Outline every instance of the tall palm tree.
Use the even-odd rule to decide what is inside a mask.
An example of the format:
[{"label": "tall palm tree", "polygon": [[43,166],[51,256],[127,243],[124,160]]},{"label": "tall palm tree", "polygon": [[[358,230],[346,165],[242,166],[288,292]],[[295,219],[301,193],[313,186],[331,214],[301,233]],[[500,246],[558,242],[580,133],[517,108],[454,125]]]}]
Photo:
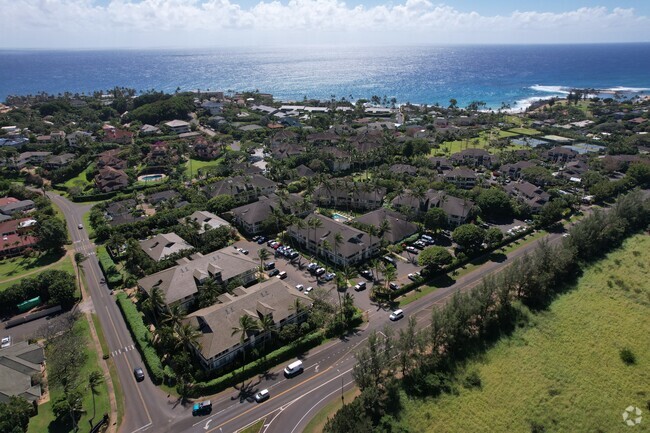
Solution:
[{"label": "tall palm tree", "polygon": [[260,261],[260,278],[264,268],[264,263],[270,256],[268,251],[266,248],[262,248],[258,250],[258,257]]},{"label": "tall palm tree", "polygon": [[266,343],[268,339],[272,340],[275,335],[277,335],[277,328],[275,323],[271,314],[263,315],[259,320],[259,327],[261,331],[262,331],[264,335],[263,340],[263,349],[264,357],[266,357]]},{"label": "tall palm tree", "polygon": [[157,326],[160,312],[165,308],[165,298],[164,294],[160,288],[156,286],[152,288],[147,298],[143,304],[143,308],[149,311]]},{"label": "tall palm tree", "polygon": [[307,225],[312,229],[314,233],[314,237],[313,241],[315,246],[316,254],[318,254],[318,245],[316,241],[316,239],[317,229],[322,228],[323,224],[322,220],[316,217],[312,217],[307,220]]},{"label": "tall palm tree", "polygon": [[182,321],[186,316],[186,312],[184,308],[178,304],[173,304],[168,310],[163,313],[163,317],[162,324],[170,324],[173,329],[177,329],[182,325]]},{"label": "tall palm tree", "polygon": [[104,382],[104,377],[100,371],[92,371],[88,377],[88,387],[91,392],[93,404],[93,416],[89,421],[92,427],[92,420],[95,418],[96,410],[95,396],[100,394],[98,390],[100,384]]},{"label": "tall palm tree", "polygon": [[201,345],[199,339],[202,335],[201,331],[200,331],[188,323],[186,323],[177,327],[176,332],[177,348],[184,348],[188,349],[193,346],[200,350]]},{"label": "tall palm tree", "polygon": [[244,347],[244,344],[249,334],[251,334],[259,330],[259,324],[257,320],[250,316],[246,314],[239,317],[239,327],[233,327],[231,335],[232,336],[239,334],[240,338],[240,344],[242,352],[243,360],[243,364],[242,368],[244,369],[246,364],[245,359],[246,351]]},{"label": "tall palm tree", "polygon": [[333,243],[334,249],[334,255],[335,261],[337,260],[338,256],[338,249],[343,243],[343,237],[341,233],[337,231],[334,235]]}]

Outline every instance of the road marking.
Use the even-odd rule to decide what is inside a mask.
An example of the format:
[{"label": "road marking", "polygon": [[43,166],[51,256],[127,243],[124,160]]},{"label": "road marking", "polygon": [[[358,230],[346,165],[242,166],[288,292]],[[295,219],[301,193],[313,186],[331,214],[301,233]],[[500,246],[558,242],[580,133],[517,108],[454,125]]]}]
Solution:
[{"label": "road marking", "polygon": [[315,373],[318,373],[319,365],[320,364],[316,364],[315,367]]},{"label": "road marking", "polygon": [[136,433],[144,430],[149,428],[152,424],[152,422],[149,422],[149,423],[133,431],[132,433]]},{"label": "road marking", "polygon": [[212,421],[212,419],[211,419],[207,420],[207,421],[204,427],[203,426],[204,430],[208,430],[209,428],[209,426]]},{"label": "road marking", "polygon": [[[307,415],[316,407],[331,396],[339,392],[339,390],[337,389],[328,394],[316,403],[308,410],[307,410],[291,431],[290,433],[294,433],[294,432]],[[354,380],[348,382],[343,385],[343,389],[344,388],[355,381]]]}]

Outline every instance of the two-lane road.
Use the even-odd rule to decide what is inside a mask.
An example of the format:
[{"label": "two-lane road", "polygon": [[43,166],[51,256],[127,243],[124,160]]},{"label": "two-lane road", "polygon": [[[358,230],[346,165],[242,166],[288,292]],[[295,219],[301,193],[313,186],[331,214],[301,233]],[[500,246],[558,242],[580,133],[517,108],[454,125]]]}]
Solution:
[{"label": "two-lane road", "polygon": [[142,382],[136,382],[133,372],[134,367],[145,367],[129,331],[107,285],[103,282],[103,276],[97,259],[94,244],[88,239],[86,228],[78,229],[79,225],[83,223],[83,214],[89,210],[89,206],[81,206],[53,193],[48,193],[48,197],[60,208],[64,215],[75,251],[83,254],[86,258],[81,265],[86,278],[86,287],[104,333],[111,357],[115,363],[120,383],[114,385],[123,387],[125,414],[120,431],[126,433],[145,431],[162,431],[158,428],[152,429],[152,425],[163,426],[170,423],[183,408],[173,411],[173,405],[168,403],[166,395],[151,382],[148,377]]}]

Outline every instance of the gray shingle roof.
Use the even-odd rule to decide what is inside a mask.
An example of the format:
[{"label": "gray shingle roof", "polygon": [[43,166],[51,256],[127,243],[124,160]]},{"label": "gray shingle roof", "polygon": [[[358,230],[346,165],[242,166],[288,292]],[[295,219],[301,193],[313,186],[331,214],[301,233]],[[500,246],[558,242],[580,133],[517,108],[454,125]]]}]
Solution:
[{"label": "gray shingle roof", "polygon": [[149,239],[140,242],[140,245],[144,252],[156,261],[160,261],[166,257],[184,250],[192,249],[193,247],[179,236],[174,233],[168,233],[164,234],[159,234]]}]

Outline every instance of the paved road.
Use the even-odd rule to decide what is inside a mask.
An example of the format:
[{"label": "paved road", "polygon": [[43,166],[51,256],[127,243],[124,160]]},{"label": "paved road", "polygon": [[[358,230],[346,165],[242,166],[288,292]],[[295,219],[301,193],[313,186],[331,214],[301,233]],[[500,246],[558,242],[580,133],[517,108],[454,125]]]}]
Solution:
[{"label": "paved road", "polygon": [[95,246],[89,239],[85,229],[78,229],[78,225],[82,223],[83,214],[88,210],[89,206],[81,206],[53,193],[48,193],[48,195],[64,214],[75,250],[87,256],[82,265],[86,280],[87,290],[91,297],[94,310],[98,317],[106,339],[111,356],[115,363],[120,382],[124,395],[125,414],[120,431],[127,433],[159,430],[150,428],[154,425],[163,425],[172,421],[181,414],[181,410],[173,410],[174,402],[167,399],[166,395],[151,382],[148,377],[141,383],[136,382],[132,372],[135,367],[144,365],[119,309],[106,285],[100,284],[100,280],[103,276],[95,252]]},{"label": "paved road", "polygon": [[[306,372],[291,379],[285,379],[279,367],[247,383],[246,392],[230,389],[212,397],[214,409],[210,416],[192,417],[189,408],[178,405],[150,382],[148,378],[143,383],[136,383],[132,373],[134,367],[144,365],[125,324],[118,308],[105,286],[100,285],[101,272],[94,251],[94,246],[89,240],[85,231],[77,228],[86,209],[54,194],[48,194],[64,213],[76,249],[89,257],[83,264],[89,291],[118,371],[119,378],[125,397],[125,416],[120,432],[133,433],[142,431],[204,433],[216,432],[223,433],[234,432],[260,419],[265,417],[264,433],[296,433],[301,431],[315,413],[332,399],[339,398],[342,386],[345,390],[353,385],[351,370],[355,363],[354,352],[363,343],[371,330],[381,331],[386,325],[398,329],[406,326],[407,320],[394,323],[388,321],[388,311],[377,309],[370,312],[367,327],[344,340],[335,340],[302,355]],[[427,326],[432,308],[445,302],[453,293],[471,288],[487,274],[500,270],[514,259],[536,248],[538,240],[513,251],[504,262],[489,262],[472,272],[459,278],[454,284],[436,291],[404,307],[406,316],[415,316],[422,327]],[[259,405],[252,398],[254,391],[268,387],[272,398]],[[546,236],[552,241],[562,238],[560,234]]]}]

